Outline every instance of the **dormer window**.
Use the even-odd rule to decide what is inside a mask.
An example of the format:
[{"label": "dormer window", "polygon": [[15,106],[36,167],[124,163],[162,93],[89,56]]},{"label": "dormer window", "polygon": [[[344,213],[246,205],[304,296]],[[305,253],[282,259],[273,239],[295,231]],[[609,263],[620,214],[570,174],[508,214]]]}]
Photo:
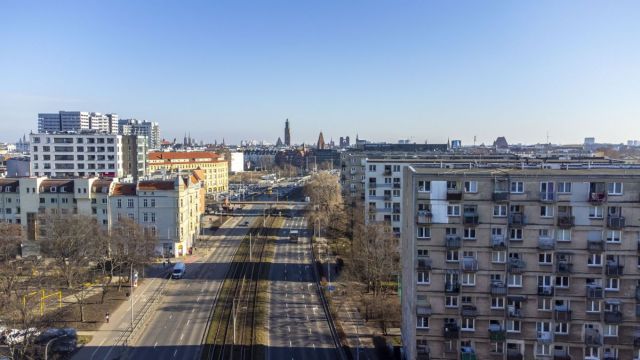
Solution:
[{"label": "dormer window", "polygon": [[52,193],[57,191],[57,188],[55,187],[51,187],[50,190]]}]

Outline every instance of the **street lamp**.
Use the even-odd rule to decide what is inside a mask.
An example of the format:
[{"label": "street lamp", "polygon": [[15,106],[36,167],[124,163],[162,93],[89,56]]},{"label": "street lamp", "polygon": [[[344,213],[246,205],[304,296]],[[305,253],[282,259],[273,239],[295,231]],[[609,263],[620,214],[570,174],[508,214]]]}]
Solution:
[{"label": "street lamp", "polygon": [[67,334],[63,334],[65,335],[58,336],[51,339],[46,343],[45,349],[45,353],[44,360],[48,360],[48,350],[49,346],[53,341],[69,337],[69,335]]}]

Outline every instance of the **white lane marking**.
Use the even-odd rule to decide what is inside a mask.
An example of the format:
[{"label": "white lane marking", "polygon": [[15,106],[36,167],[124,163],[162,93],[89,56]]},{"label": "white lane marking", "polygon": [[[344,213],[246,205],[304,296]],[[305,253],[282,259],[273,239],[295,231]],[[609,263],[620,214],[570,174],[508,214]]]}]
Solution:
[{"label": "white lane marking", "polygon": [[287,326],[289,334],[291,331],[290,326]]},{"label": "white lane marking", "polygon": [[315,350],[315,344],[312,344],[313,349]]},{"label": "white lane marking", "polygon": [[292,343],[290,339],[289,342],[289,346],[292,347]]},{"label": "white lane marking", "polygon": [[196,300],[198,303],[200,300],[200,296],[198,296]]},{"label": "white lane marking", "polygon": [[169,318],[171,320],[173,315],[171,314]]},{"label": "white lane marking", "polygon": [[184,333],[182,333],[180,339],[182,341],[184,337]]},{"label": "white lane marking", "polygon": [[188,324],[189,326],[190,320],[189,318],[186,324],[187,326]]},{"label": "white lane marking", "polygon": [[193,313],[195,311],[195,307],[194,309],[193,307],[191,312]]},{"label": "white lane marking", "polygon": [[176,357],[177,353],[178,350],[176,348],[173,354],[173,357]]},{"label": "white lane marking", "polygon": [[157,341],[156,341],[153,347],[155,348],[153,349],[155,349],[158,343]]}]

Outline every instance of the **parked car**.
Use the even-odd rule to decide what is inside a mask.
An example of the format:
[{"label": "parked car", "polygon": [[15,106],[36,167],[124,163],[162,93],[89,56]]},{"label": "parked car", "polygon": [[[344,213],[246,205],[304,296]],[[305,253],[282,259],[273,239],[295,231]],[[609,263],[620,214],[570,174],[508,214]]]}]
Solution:
[{"label": "parked car", "polygon": [[29,328],[27,329],[12,329],[7,332],[5,339],[5,343],[10,345],[15,344],[23,343],[27,339],[32,336],[37,336],[39,333],[36,328]]}]

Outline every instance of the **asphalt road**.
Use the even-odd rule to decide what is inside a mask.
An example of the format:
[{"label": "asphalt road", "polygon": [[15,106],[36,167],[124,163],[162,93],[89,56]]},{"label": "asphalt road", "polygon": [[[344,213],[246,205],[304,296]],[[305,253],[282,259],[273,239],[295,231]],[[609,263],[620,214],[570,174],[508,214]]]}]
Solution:
[{"label": "asphalt road", "polygon": [[[248,233],[249,227],[237,226],[247,221],[251,222],[258,218],[254,216],[238,216],[225,223],[214,235],[220,239],[208,258],[201,258],[192,263],[187,264],[185,278],[173,281],[168,286],[164,300],[149,320],[144,331],[128,354],[128,359],[151,359],[155,360],[168,359],[195,359],[199,358],[202,348],[201,344],[211,308],[234,254],[242,239]],[[243,213],[251,212],[251,205],[246,205]],[[251,215],[257,215],[261,210]]]},{"label": "asphalt road", "polygon": [[[320,299],[314,282],[308,233],[306,219],[298,217],[287,220],[276,243],[275,258],[271,268],[269,277],[271,281],[270,290],[269,333],[269,345],[267,351],[267,360],[286,359],[296,360],[301,359],[337,359],[338,355]],[[297,229],[306,236],[301,236],[298,243],[290,242],[288,236],[290,229]]]}]

